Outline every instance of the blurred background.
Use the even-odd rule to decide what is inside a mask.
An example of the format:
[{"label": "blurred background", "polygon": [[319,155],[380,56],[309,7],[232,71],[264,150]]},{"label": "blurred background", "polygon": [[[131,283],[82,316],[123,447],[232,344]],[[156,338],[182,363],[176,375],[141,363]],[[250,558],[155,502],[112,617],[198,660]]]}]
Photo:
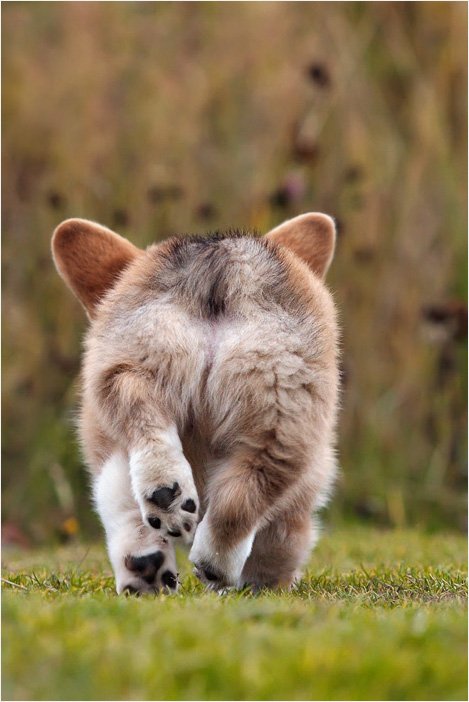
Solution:
[{"label": "blurred background", "polygon": [[94,536],[99,530],[73,429],[79,390],[76,384],[86,316],[56,274],[50,255],[50,233],[61,220],[74,215],[99,221],[143,246],[176,233],[193,233],[240,226],[265,231],[287,218],[312,209],[336,216],[339,233],[336,257],[328,279],[341,313],[343,403],[339,426],[339,450],[342,474],[326,518],[331,524],[360,520],[387,527],[415,525],[425,529],[465,530],[466,505],[467,291],[467,5],[460,2],[209,3],[17,2],[3,4],[3,534],[6,542],[21,545]]}]

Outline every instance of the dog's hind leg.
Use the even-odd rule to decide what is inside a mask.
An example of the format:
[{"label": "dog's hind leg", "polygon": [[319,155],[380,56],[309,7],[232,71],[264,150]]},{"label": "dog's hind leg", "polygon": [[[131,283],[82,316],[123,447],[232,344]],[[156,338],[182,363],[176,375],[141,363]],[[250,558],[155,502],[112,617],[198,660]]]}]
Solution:
[{"label": "dog's hind leg", "polygon": [[[275,440],[271,440],[263,449],[238,453],[219,469],[210,484],[208,510],[198,528],[189,558],[195,565],[197,574],[201,580],[214,589],[221,589],[226,586],[241,586],[243,582],[242,573],[257,533],[284,511],[285,500],[295,502],[294,492],[301,490],[305,468],[299,460],[287,459],[288,451],[282,449]],[[312,495],[305,482],[303,498],[308,497],[312,502]]]},{"label": "dog's hind leg", "polygon": [[166,538],[181,538],[191,544],[197,523],[199,502],[191,468],[184,455],[179,435],[170,410],[164,408],[160,395],[155,389],[155,373],[130,364],[119,364],[105,371],[98,383],[99,398],[105,413],[105,420],[108,431],[114,436],[116,441],[123,440],[128,449],[131,487],[144,523]]},{"label": "dog's hind leg", "polygon": [[[330,450],[332,405],[323,392],[328,382],[328,370],[304,362],[300,355],[280,350],[278,354],[265,357],[258,351],[254,354],[233,354],[221,371],[211,394],[216,399],[216,390],[223,397],[223,371],[231,383],[233,397],[231,421],[229,403],[225,412],[218,411],[218,416],[224,417],[215,438],[223,446],[229,445],[229,455],[212,471],[208,486],[208,509],[198,527],[190,557],[201,580],[214,589],[243,585],[243,569],[252,549],[257,532],[286,514],[312,513],[314,505],[319,505],[327,493],[335,471],[335,464]],[[304,530],[304,524],[297,524],[299,530]],[[227,442],[234,436],[232,447]]]},{"label": "dog's hind leg", "polygon": [[256,590],[263,587],[274,588],[280,587],[289,588],[300,578],[301,569],[318,535],[318,528],[309,510],[300,511],[292,510],[279,515],[256,534],[252,550],[245,564],[241,578],[242,585],[252,585]]},{"label": "dog's hind leg", "polygon": [[139,508],[132,493],[127,457],[122,453],[114,453],[103,465],[99,474],[95,477],[93,488],[95,504],[105,529],[109,555],[115,575],[117,592],[150,593],[166,588],[174,591],[177,587],[177,573],[173,544],[153,529],[143,523]]},{"label": "dog's hind leg", "polygon": [[152,529],[160,530],[166,536],[177,538],[181,536],[186,543],[192,542],[197,524],[198,506],[198,499],[191,468],[183,453],[181,442],[175,426],[173,425],[166,428],[155,427],[130,451],[130,473],[133,490],[139,505],[144,520]]}]

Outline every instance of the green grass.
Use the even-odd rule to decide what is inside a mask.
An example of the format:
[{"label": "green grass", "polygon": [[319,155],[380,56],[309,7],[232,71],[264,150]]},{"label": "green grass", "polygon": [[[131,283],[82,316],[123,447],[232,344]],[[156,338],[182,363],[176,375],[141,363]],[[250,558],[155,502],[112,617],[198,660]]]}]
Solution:
[{"label": "green grass", "polygon": [[115,597],[110,569],[101,548],[80,545],[49,551],[4,554],[3,585],[3,699],[141,699],[195,699],[226,700],[235,699],[356,700],[379,699],[466,699],[466,540],[458,535],[427,535],[414,531],[380,532],[351,526],[348,530],[324,535],[301,582],[291,593],[231,593],[222,597],[206,592],[191,574],[186,559],[180,555],[182,586],[178,595],[136,598]]}]

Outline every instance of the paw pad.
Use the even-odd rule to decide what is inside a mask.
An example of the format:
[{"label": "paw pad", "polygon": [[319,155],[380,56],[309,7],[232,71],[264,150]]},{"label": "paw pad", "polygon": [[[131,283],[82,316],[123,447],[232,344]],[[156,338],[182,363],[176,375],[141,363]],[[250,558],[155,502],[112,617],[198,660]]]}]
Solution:
[{"label": "paw pad", "polygon": [[206,584],[216,588],[224,584],[224,579],[222,574],[218,572],[211,566],[205,563],[200,563],[195,565],[194,572],[199,579]]},{"label": "paw pad", "polygon": [[161,520],[157,517],[149,517],[148,520],[148,522],[152,528],[156,529],[160,529],[161,527]]},{"label": "paw pad", "polygon": [[123,594],[128,595],[136,595],[137,597],[140,595],[140,591],[135,587],[134,586],[129,584],[130,585],[125,586],[122,592]]},{"label": "paw pad", "polygon": [[125,559],[125,565],[128,570],[137,574],[148,584],[152,584],[158,571],[162,565],[165,559],[165,557],[162,551],[157,551],[157,552],[144,556],[127,556]]},{"label": "paw pad", "polygon": [[157,551],[148,555],[138,556],[127,555],[124,560],[125,567],[134,577],[132,582],[127,584],[122,590],[123,593],[129,595],[139,595],[143,593],[155,593],[165,587],[173,591],[177,589],[178,583],[177,573],[172,572],[170,563],[166,563],[166,569],[162,569],[167,559],[162,551]]},{"label": "paw pad", "polygon": [[167,570],[163,574],[161,579],[163,584],[171,589],[176,589],[177,585],[177,578],[171,571]]},{"label": "paw pad", "polygon": [[189,498],[189,499],[185,500],[181,506],[181,510],[191,513],[195,513],[196,511],[196,504],[194,500]]},{"label": "paw pad", "polygon": [[166,510],[169,508],[177,496],[181,494],[181,490],[178,483],[174,482],[172,487],[162,487],[154,491],[149,499],[149,501],[153,503],[161,509]]},{"label": "paw pad", "polygon": [[212,581],[216,581],[221,580],[220,576],[212,569],[209,567],[204,567],[202,570],[204,575],[207,580]]},{"label": "paw pad", "polygon": [[177,529],[172,529],[174,530],[168,530],[168,535],[176,538],[181,536],[181,531]]}]

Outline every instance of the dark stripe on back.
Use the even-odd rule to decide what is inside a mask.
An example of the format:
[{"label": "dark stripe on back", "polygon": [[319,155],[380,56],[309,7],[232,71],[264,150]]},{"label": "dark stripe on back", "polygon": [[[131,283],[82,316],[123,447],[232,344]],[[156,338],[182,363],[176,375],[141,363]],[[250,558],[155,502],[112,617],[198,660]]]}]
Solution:
[{"label": "dark stripe on back", "polygon": [[256,257],[265,269],[266,261],[272,263],[266,280],[258,279],[259,290],[264,295],[275,294],[275,288],[283,287],[286,282],[286,271],[277,254],[278,249],[256,233],[250,233],[240,230],[229,230],[225,232],[214,232],[206,236],[192,235],[175,237],[167,241],[161,253],[165,265],[158,270],[152,284],[163,292],[171,290],[186,301],[192,301],[195,313],[206,319],[214,319],[227,313],[227,290],[233,290],[233,272],[236,265],[236,255],[231,261],[229,246],[224,245],[228,241],[244,239],[253,246],[252,251],[253,275],[255,275]]}]

